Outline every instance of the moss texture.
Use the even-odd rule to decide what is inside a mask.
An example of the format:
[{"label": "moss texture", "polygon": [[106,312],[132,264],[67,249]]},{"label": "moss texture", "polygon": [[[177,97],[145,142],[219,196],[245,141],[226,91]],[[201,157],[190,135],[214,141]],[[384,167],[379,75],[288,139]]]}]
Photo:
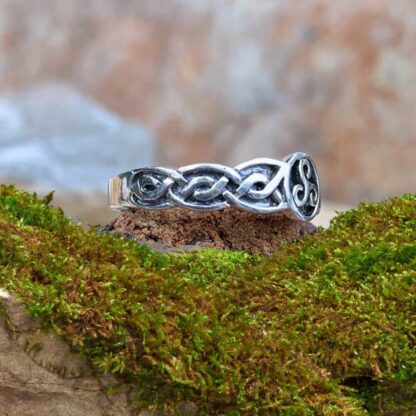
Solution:
[{"label": "moss texture", "polygon": [[274,256],[266,257],[244,253],[207,250],[184,254],[159,254],[135,243],[74,225],[60,210],[49,206],[50,196],[44,200],[7,186],[0,186],[0,286],[13,292],[25,303],[31,314],[40,319],[45,327],[63,336],[101,371],[114,373],[122,380],[136,386],[135,402],[138,407],[149,406],[173,413],[177,403],[189,400],[197,402],[202,414],[249,415],[350,415],[383,414],[399,408],[402,415],[415,413],[416,350],[416,195],[407,195],[375,204],[363,204],[357,209],[338,215],[329,228],[298,242],[282,246]]}]

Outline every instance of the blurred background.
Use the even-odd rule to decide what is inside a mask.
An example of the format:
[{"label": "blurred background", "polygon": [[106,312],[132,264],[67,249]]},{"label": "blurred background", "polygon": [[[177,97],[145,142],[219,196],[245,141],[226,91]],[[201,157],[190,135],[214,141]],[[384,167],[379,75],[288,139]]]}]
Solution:
[{"label": "blurred background", "polygon": [[375,200],[416,190],[416,2],[410,0],[170,0],[0,0],[0,181],[43,193],[56,190],[56,202],[77,220],[91,224],[106,223],[113,215],[106,206],[106,188],[108,178],[128,169],[156,163],[174,167],[201,161],[235,164],[257,156],[280,158],[291,152],[300,150],[311,154],[319,169],[325,203],[319,223],[326,224],[334,210],[354,206],[361,200]]}]

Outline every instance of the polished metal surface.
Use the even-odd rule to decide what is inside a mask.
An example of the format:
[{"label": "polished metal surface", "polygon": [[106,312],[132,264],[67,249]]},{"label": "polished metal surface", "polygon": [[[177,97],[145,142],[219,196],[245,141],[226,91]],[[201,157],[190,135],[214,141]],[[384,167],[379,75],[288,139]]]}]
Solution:
[{"label": "polished metal surface", "polygon": [[284,212],[303,220],[311,220],[320,210],[320,193],[319,180],[316,168],[310,157],[304,153],[298,152],[290,155],[283,161],[265,158],[255,159],[232,168],[217,164],[196,164],[183,167],[176,170],[159,167],[146,167],[125,172],[111,179],[109,183],[109,202],[112,209],[119,210],[130,208],[161,209],[175,206],[204,211],[223,209],[231,206],[235,206],[247,211],[258,213],[269,213]]}]

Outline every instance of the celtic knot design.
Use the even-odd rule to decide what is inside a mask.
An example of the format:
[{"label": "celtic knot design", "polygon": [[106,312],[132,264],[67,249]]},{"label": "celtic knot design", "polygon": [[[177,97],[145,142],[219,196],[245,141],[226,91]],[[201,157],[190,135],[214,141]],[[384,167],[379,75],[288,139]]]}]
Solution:
[{"label": "celtic knot design", "polygon": [[285,161],[263,158],[255,159],[232,168],[217,164],[196,164],[180,168],[176,170],[159,167],[141,168],[118,176],[123,182],[116,191],[110,193],[116,194],[116,203],[111,205],[117,209],[117,205],[156,209],[166,208],[175,206],[205,211],[222,209],[233,206],[256,213],[269,213],[285,211],[291,211],[299,218],[307,220],[313,217],[319,210],[320,201],[318,176],[314,165],[310,158],[304,153],[296,153],[289,156]]}]

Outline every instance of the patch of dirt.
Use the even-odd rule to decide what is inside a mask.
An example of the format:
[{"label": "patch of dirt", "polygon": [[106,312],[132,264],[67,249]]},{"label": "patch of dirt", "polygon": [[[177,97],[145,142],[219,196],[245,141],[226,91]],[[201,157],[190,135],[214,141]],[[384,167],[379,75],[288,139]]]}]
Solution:
[{"label": "patch of dirt", "polygon": [[122,212],[115,220],[103,229],[103,231],[122,235],[150,245],[159,251],[184,250],[207,247],[229,250],[244,250],[269,255],[276,251],[280,244],[293,241],[315,232],[316,228],[313,224],[290,218],[282,213],[274,214],[256,214],[240,210],[236,208],[230,208],[220,211],[205,212],[193,211],[181,208],[173,208],[164,210],[156,210],[134,209]]}]

